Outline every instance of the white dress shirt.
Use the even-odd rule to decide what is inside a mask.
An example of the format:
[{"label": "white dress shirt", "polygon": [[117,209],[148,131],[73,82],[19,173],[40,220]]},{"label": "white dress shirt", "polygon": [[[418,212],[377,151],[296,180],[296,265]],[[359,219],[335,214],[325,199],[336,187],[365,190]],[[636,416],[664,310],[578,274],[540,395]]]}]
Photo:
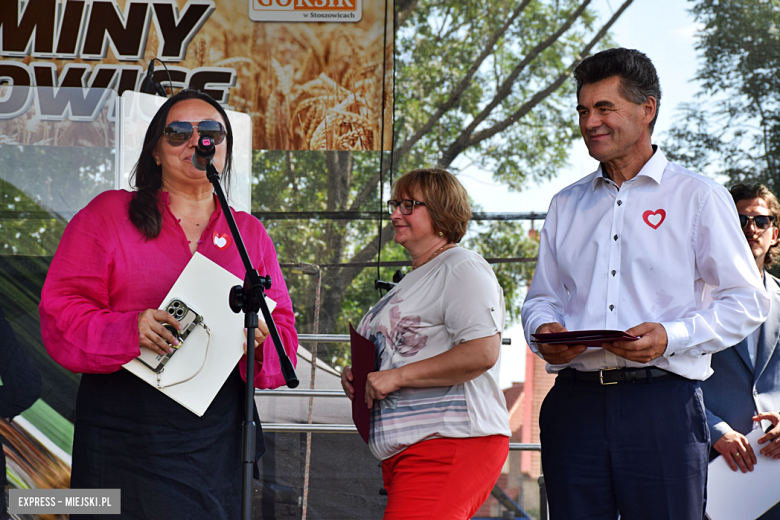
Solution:
[{"label": "white dress shirt", "polygon": [[[620,189],[602,174],[601,168],[554,195],[541,233],[538,264],[521,312],[526,338],[533,351],[539,354],[531,336],[543,323],[558,322],[571,331],[600,329],[625,330],[645,322],[658,322],[665,328],[669,342],[663,355],[646,364],[629,361],[600,348],[591,348],[565,365],[546,365],[549,373],[568,367],[588,372],[611,367],[657,366],[690,379],[704,380],[711,374],[710,355],[741,341],[763,323],[771,305],[740,226],[736,208],[728,191],[716,182],[669,162],[658,148],[635,178],[623,183]],[[706,285],[711,286],[712,303],[703,298]]]}]

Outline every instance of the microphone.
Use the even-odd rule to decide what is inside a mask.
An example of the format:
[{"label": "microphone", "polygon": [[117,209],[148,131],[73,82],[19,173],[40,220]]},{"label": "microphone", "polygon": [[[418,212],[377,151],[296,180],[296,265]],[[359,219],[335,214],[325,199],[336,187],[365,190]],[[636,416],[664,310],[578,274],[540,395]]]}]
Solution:
[{"label": "microphone", "polygon": [[393,289],[397,284],[395,283],[384,281],[377,279],[374,281],[375,289],[388,291]]},{"label": "microphone", "polygon": [[212,138],[204,136],[200,136],[197,147],[194,152],[191,159],[193,166],[199,170],[203,171],[207,171],[208,164],[212,164],[215,153],[215,146]]},{"label": "microphone", "polygon": [[141,93],[156,94],[168,98],[167,94],[165,90],[159,82],[155,82],[153,78],[154,68],[154,59],[152,59],[149,64],[147,71],[147,73],[142,82],[141,89]]}]

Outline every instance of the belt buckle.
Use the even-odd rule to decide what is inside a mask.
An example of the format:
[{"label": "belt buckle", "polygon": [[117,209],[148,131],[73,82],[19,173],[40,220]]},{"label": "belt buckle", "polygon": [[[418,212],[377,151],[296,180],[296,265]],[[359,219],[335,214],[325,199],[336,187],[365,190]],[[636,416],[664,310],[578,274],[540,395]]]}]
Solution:
[{"label": "belt buckle", "polygon": [[600,369],[599,372],[599,381],[602,386],[612,385],[617,384],[617,381],[609,382],[604,382],[603,376],[603,372],[617,370],[617,366],[612,368]]}]

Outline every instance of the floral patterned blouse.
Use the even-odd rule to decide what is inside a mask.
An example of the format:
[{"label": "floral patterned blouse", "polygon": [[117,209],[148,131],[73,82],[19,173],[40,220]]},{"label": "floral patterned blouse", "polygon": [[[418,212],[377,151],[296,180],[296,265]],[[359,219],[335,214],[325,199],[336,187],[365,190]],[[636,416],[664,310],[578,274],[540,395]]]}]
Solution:
[{"label": "floral patterned blouse", "polygon": [[[457,247],[447,251],[408,275],[365,315],[357,330],[377,346],[377,370],[396,368],[438,355],[460,343],[501,333],[504,325],[504,306],[503,293],[490,266],[476,253]],[[500,358],[494,367],[472,381],[448,387],[402,388],[373,405],[369,448],[378,459],[387,459],[413,444],[431,438],[462,438],[511,434],[505,401],[498,383]]]}]

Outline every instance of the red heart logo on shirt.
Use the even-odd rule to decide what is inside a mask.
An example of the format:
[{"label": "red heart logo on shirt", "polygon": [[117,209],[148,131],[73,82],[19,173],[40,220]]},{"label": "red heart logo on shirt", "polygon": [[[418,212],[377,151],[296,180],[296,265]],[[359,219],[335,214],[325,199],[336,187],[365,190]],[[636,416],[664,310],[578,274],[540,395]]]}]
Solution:
[{"label": "red heart logo on shirt", "polygon": [[213,239],[213,243],[218,249],[223,250],[227,248],[231,242],[229,234],[219,234],[215,232]]},{"label": "red heart logo on shirt", "polygon": [[663,222],[665,220],[666,214],[665,210],[659,209],[654,212],[649,210],[643,213],[643,219],[645,223],[654,229],[657,229]]}]

